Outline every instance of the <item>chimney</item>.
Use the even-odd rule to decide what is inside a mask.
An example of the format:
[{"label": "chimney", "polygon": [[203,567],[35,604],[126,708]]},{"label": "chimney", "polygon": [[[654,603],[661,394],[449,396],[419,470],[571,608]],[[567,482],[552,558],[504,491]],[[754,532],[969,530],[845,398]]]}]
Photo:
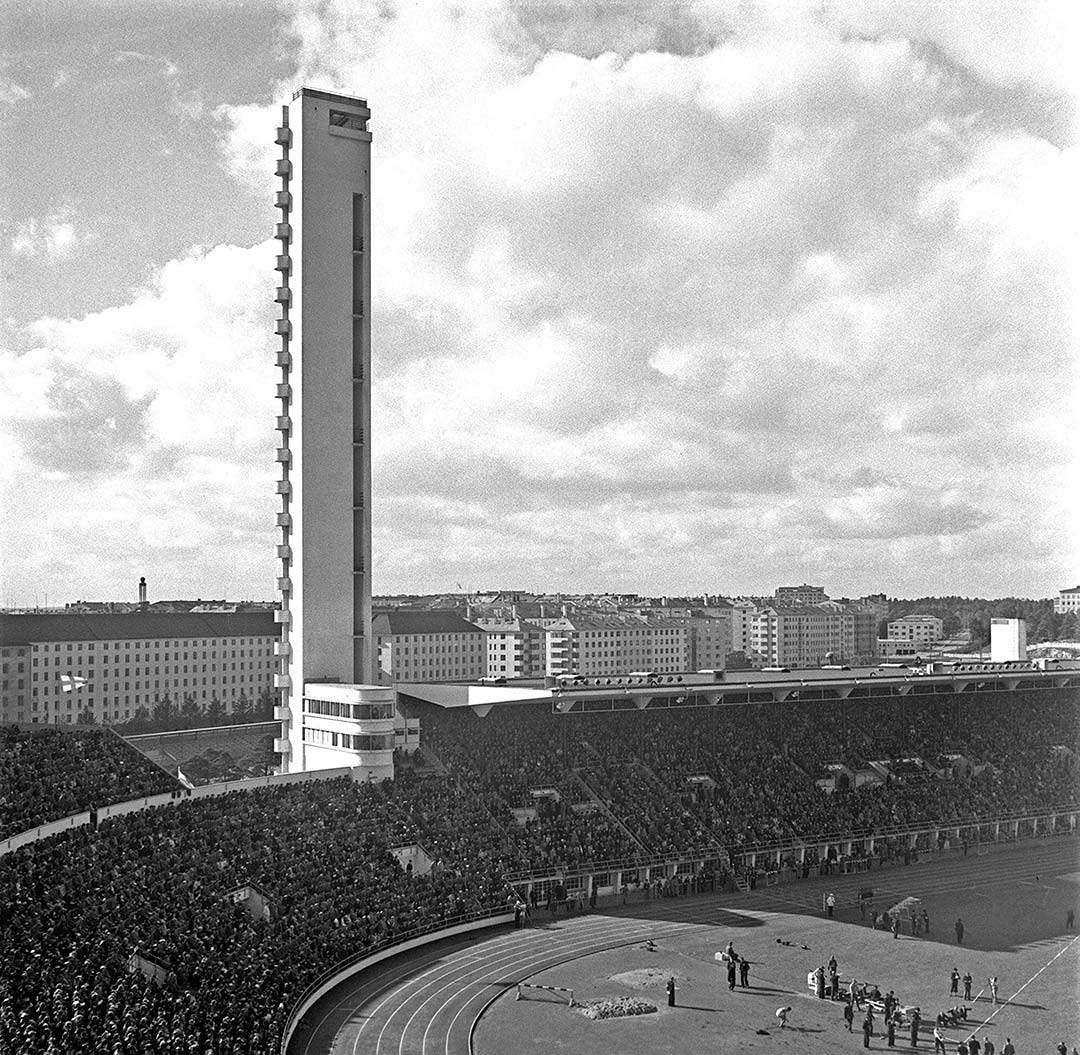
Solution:
[{"label": "chimney", "polygon": [[138,598],[140,609],[145,609],[147,606],[147,585],[145,576],[141,576],[139,581],[138,588]]}]

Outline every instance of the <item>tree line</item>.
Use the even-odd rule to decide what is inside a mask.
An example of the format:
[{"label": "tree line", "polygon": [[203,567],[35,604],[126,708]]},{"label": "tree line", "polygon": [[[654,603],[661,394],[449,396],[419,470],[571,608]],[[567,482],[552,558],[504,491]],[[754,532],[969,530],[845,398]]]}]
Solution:
[{"label": "tree line", "polygon": [[930,615],[942,619],[944,636],[949,639],[969,630],[973,647],[981,649],[989,646],[991,618],[1017,618],[1025,620],[1028,642],[1080,640],[1080,623],[1075,612],[1061,614],[1054,612],[1052,599],[1005,598],[993,600],[952,596],[890,599],[888,616],[879,623],[879,637],[887,637],[887,623],[908,615]]},{"label": "tree line", "polygon": [[[242,690],[230,710],[214,691],[205,705],[190,692],[174,700],[170,693],[156,694],[152,706],[139,706],[130,720],[111,723],[116,731],[124,735],[184,730],[209,726],[235,725],[272,720],[275,697],[272,690],[265,689],[252,699]],[[78,716],[79,724],[92,725],[98,722],[90,708],[85,708]]]}]

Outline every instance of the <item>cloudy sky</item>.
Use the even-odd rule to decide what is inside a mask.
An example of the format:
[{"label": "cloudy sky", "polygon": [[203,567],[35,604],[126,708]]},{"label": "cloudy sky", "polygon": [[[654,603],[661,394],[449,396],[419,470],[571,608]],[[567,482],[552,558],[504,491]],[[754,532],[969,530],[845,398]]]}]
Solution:
[{"label": "cloudy sky", "polygon": [[0,0],[0,158],[0,604],[132,596],[141,573],[155,596],[273,596],[272,133],[280,105],[300,83],[366,97],[373,111],[375,592],[499,587],[741,593],[809,580],[836,594],[1047,596],[1080,580],[1077,311],[1076,4],[1063,0],[646,3],[273,0]]}]

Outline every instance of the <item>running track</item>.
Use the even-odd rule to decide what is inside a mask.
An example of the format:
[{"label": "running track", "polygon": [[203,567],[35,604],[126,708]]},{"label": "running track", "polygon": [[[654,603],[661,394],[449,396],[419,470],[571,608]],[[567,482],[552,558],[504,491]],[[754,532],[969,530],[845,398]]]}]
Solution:
[{"label": "running track", "polygon": [[638,901],[597,914],[550,919],[542,909],[533,925],[520,931],[501,929],[449,940],[401,956],[358,975],[330,993],[309,1012],[289,1047],[291,1055],[470,1055],[473,1030],[486,1008],[507,990],[552,966],[607,950],[708,927],[745,925],[746,914],[819,913],[825,887],[836,893],[839,906],[850,905],[861,887],[872,884],[879,901],[890,896],[889,881],[897,882],[897,899],[917,888],[924,895],[976,890],[1028,878],[1035,869],[1050,875],[1077,868],[1076,840],[1063,839],[1040,845],[1004,849],[979,863],[995,862],[993,870],[982,867],[983,881],[972,875],[973,859],[954,858],[890,871],[837,876],[756,890],[745,894],[695,896],[654,901]]}]

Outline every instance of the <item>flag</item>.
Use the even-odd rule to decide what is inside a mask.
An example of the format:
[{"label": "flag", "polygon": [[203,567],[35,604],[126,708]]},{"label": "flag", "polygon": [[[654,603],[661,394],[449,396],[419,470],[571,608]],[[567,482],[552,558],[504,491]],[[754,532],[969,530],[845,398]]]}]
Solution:
[{"label": "flag", "polygon": [[88,684],[87,679],[81,677],[63,674],[60,677],[62,691],[66,693],[76,690]]}]

